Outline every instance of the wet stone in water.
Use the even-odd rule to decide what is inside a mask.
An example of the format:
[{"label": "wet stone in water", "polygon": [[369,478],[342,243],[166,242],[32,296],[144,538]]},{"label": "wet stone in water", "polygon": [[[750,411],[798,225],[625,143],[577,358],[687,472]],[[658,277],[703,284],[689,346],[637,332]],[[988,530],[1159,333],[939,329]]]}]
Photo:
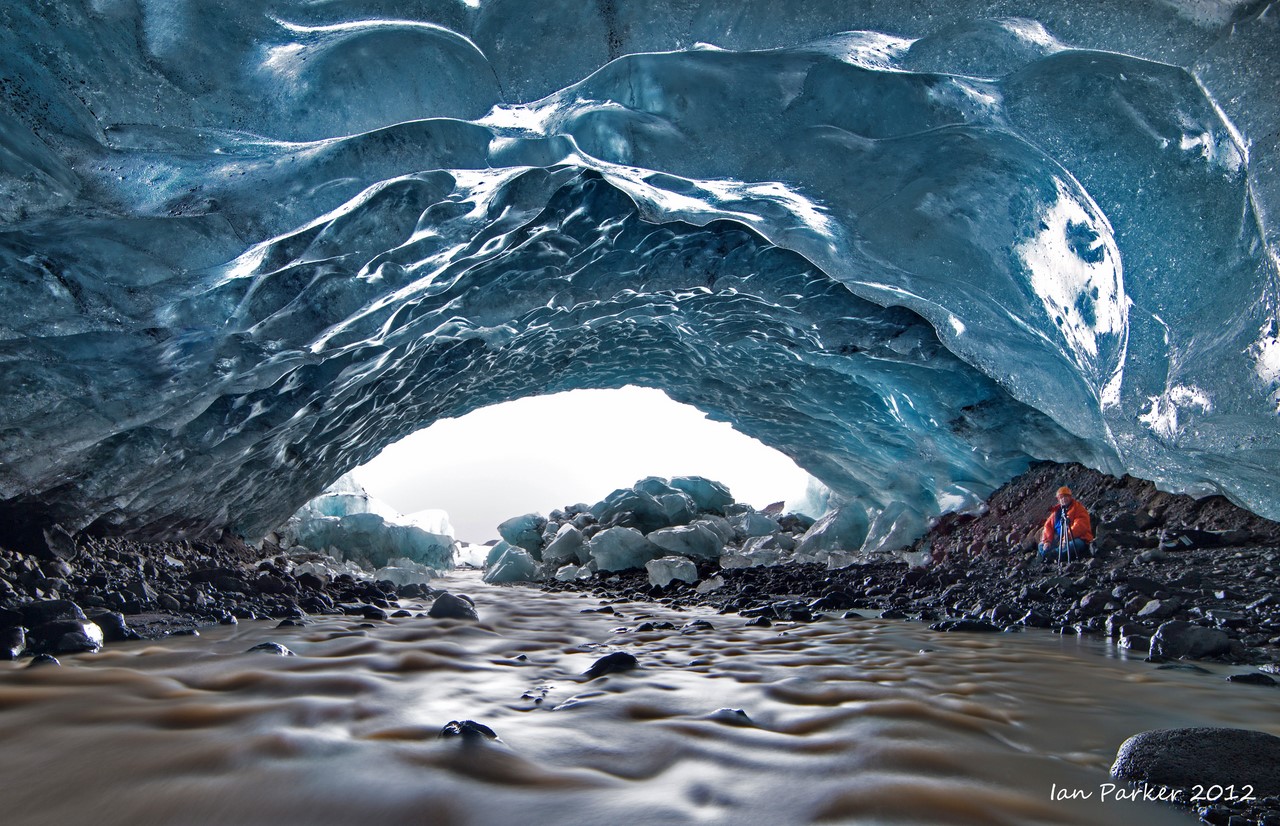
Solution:
[{"label": "wet stone in water", "polygon": [[635,656],[627,652],[619,651],[606,655],[595,662],[584,674],[589,681],[611,673],[618,673],[632,670],[638,667],[638,662]]},{"label": "wet stone in water", "polygon": [[469,720],[462,721],[452,721],[445,725],[439,734],[442,739],[455,738],[461,738],[463,742],[478,742],[498,739],[496,733],[489,727],[477,722]]},{"label": "wet stone in water", "polygon": [[432,618],[441,618],[478,620],[478,615],[472,602],[464,596],[456,596],[445,591],[437,597],[428,612],[428,616]]},{"label": "wet stone in water", "polygon": [[246,653],[260,652],[278,655],[279,656],[295,656],[295,652],[281,644],[273,642],[265,642],[254,646],[247,650]]}]

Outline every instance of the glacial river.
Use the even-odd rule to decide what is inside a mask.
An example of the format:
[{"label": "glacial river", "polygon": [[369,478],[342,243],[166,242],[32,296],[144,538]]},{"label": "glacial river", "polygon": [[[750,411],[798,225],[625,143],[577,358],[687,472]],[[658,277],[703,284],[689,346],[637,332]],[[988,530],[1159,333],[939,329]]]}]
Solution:
[{"label": "glacial river", "polygon": [[[101,654],[66,657],[62,668],[0,662],[0,746],[4,783],[0,820],[7,826],[252,826],[379,824],[950,824],[1193,824],[1197,818],[1164,805],[1117,800],[1106,773],[1122,740],[1144,729],[1197,725],[1248,727],[1280,734],[1276,689],[1226,683],[1222,676],[1158,670],[1101,643],[1036,632],[996,635],[937,633],[920,624],[866,618],[748,628],[741,617],[624,602],[615,615],[582,612],[601,603],[588,597],[482,585],[474,574],[458,573],[436,584],[475,598],[480,623],[413,618],[367,623],[357,618],[320,617],[304,628],[276,628],[273,621],[202,630],[202,636],[110,645]],[[501,741],[478,743],[437,737],[446,722],[469,719],[493,728]],[[585,681],[582,672],[613,649],[634,653],[639,669]],[[244,652],[264,640],[287,645],[297,657]],[[676,630],[634,631],[645,620],[674,623]],[[699,618],[715,628],[678,630]]]}]

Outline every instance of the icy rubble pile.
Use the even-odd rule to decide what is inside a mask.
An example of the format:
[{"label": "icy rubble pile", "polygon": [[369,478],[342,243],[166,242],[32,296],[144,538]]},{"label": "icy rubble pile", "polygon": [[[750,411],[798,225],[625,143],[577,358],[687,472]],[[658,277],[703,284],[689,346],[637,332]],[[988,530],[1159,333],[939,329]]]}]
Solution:
[{"label": "icy rubble pile", "polygon": [[334,577],[345,572],[357,577],[391,581],[398,585],[427,581],[434,573],[454,567],[457,548],[447,516],[438,511],[416,517],[442,532],[433,533],[407,521],[414,517],[403,517],[391,507],[369,495],[350,474],[346,474],[323,493],[303,506],[279,530],[268,537],[298,561],[297,571]]},{"label": "icy rubble pile", "polygon": [[527,514],[505,520],[498,529],[503,539],[489,550],[484,578],[490,583],[587,579],[597,574],[639,568],[648,570],[651,583],[664,587],[674,580],[697,582],[700,567],[717,569],[808,562],[840,567],[906,547],[916,536],[903,538],[891,531],[869,534],[865,519],[841,517],[841,513],[865,514],[861,508],[836,509],[819,521],[798,513],[758,512],[745,503],[737,503],[724,485],[701,477],[645,478],[626,489],[618,489],[594,505],[574,504],[549,515]]},{"label": "icy rubble pile", "polygon": [[[578,388],[656,387],[792,457],[846,503],[826,530],[890,546],[941,513],[973,506],[1035,459],[1071,460],[1198,493],[1220,491],[1264,515],[1280,518],[1280,113],[1277,6],[1254,0],[837,0],[702,2],[239,0],[235,2],[0,2],[0,519],[156,536],[263,535],[339,476],[415,430],[505,399]],[[607,506],[629,511],[640,534],[695,521],[678,495],[638,490]],[[625,554],[635,537],[617,534],[614,553]],[[826,553],[845,542],[811,538]]]}]

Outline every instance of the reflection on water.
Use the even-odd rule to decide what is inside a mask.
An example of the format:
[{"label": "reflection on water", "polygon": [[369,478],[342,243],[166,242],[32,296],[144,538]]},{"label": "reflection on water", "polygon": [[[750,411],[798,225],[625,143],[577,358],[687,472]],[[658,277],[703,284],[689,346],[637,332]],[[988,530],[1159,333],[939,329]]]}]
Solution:
[{"label": "reflection on water", "polygon": [[[1196,818],[1161,805],[1100,799],[1117,745],[1130,734],[1147,728],[1224,724],[1279,733],[1273,690],[1128,662],[1103,645],[1039,633],[992,635],[939,634],[913,623],[835,619],[810,625],[750,627],[739,617],[624,603],[616,616],[580,612],[598,602],[575,595],[486,586],[462,573],[443,584],[476,598],[481,624],[417,618],[370,624],[356,618],[320,618],[303,629],[259,623],[203,631],[203,637],[114,645],[97,655],[68,658],[61,669],[0,663],[0,742],[6,781],[3,822],[11,826],[43,824],[356,824],[483,824],[534,823],[1187,824]],[[638,656],[641,669],[585,682],[580,676],[600,655],[620,648]],[[471,718],[494,728],[502,742],[474,744],[436,738],[446,722]],[[697,617],[711,621],[712,631],[630,631],[648,618],[684,625]],[[287,645],[297,657],[242,652],[267,639]],[[1089,799],[1050,800],[1054,789],[1090,794]]]}]

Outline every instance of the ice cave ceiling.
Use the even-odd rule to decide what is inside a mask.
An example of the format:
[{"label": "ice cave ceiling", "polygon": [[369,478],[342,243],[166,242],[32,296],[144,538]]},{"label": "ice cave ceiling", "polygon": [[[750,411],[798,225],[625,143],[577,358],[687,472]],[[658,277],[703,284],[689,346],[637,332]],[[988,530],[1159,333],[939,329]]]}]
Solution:
[{"label": "ice cave ceiling", "polygon": [[[976,501],[1037,457],[1076,461],[1197,492],[1220,491],[1264,515],[1280,519],[1280,355],[1277,264],[1280,259],[1280,6],[1242,0],[921,0],[643,0],[28,0],[0,5],[0,501],[7,515],[147,534],[265,531],[339,475],[431,421],[511,398],[575,388],[654,386],[778,448],[870,514],[887,511],[917,519]],[[600,462],[608,445],[547,445]]]}]

